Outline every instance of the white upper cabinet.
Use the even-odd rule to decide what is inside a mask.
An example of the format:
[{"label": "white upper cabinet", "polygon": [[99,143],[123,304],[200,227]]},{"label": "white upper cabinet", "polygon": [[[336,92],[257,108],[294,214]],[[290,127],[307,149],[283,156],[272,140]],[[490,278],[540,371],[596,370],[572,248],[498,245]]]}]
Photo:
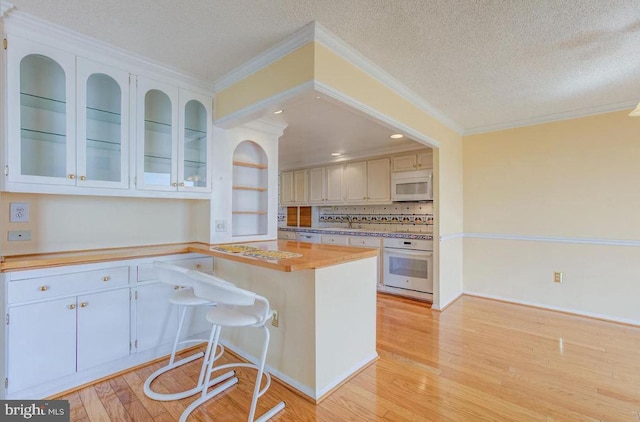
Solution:
[{"label": "white upper cabinet", "polygon": [[127,189],[129,184],[129,73],[125,71],[81,58],[77,58],[77,174],[76,179],[79,186]]},{"label": "white upper cabinet", "polygon": [[365,161],[360,162],[348,163],[345,167],[346,175],[345,173],[347,195],[346,198],[348,202],[367,202],[367,162]]},{"label": "white upper cabinet", "polygon": [[180,90],[179,97],[180,104],[179,125],[179,150],[178,185],[179,190],[211,192],[211,159],[212,119],[208,116],[212,116],[212,98],[184,90]]},{"label": "white upper cabinet", "polygon": [[56,49],[14,37],[7,51],[7,92],[8,156],[8,182],[18,182],[65,185],[75,185],[76,169],[75,155],[76,151],[75,122],[76,111],[75,56]]},{"label": "white upper cabinet", "polygon": [[371,160],[367,162],[367,200],[370,202],[388,202],[391,200],[390,181],[390,161],[387,157],[383,159]]},{"label": "white upper cabinet", "polygon": [[392,158],[393,166],[393,171],[396,172],[408,171],[426,169],[432,168],[432,151],[424,151],[418,153],[410,154],[406,155],[396,156]]},{"label": "white upper cabinet", "polygon": [[390,162],[389,158],[379,159],[346,164],[345,169],[346,188],[347,192],[346,201],[352,203],[385,203],[391,201],[390,192]]},{"label": "white upper cabinet", "polygon": [[137,189],[168,191],[210,191],[211,164],[209,159],[211,144],[211,98],[146,78],[139,77],[137,85],[137,128]]},{"label": "white upper cabinet", "polygon": [[309,203],[309,191],[308,187],[309,179],[309,174],[307,170],[297,170],[295,171],[285,171],[281,173],[280,180],[280,201],[281,205],[303,205]]},{"label": "white upper cabinet", "polygon": [[314,168],[309,170],[309,202],[313,204],[322,203],[325,201],[326,193],[325,172],[325,168]]},{"label": "white upper cabinet", "polygon": [[309,194],[308,198],[310,204],[344,203],[343,190],[344,165],[336,165],[326,167],[309,169]]},{"label": "white upper cabinet", "polygon": [[109,52],[99,52],[82,57],[47,45],[41,37],[39,43],[9,33],[7,51],[6,116],[7,136],[2,139],[6,146],[5,177],[0,179],[4,191],[21,192],[156,197],[206,198],[211,191],[212,155],[212,96],[193,92],[189,83],[176,85],[169,77],[149,66],[148,75],[158,76],[158,81],[142,76],[134,76],[126,69],[104,64],[109,62]]},{"label": "white upper cabinet", "polygon": [[137,141],[137,185],[138,189],[169,191],[177,191],[178,183],[178,101],[179,89],[173,86],[145,78],[139,77],[137,85]]},{"label": "white upper cabinet", "polygon": [[326,168],[326,187],[327,185],[326,194],[326,202],[331,203],[340,203],[344,202],[344,165],[334,165]]}]

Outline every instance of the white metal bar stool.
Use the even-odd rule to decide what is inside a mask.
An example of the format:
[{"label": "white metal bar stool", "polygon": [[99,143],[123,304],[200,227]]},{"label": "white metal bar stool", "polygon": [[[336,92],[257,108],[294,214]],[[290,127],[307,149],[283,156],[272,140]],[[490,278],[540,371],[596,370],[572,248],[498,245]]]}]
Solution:
[{"label": "white metal bar stool", "polygon": [[[208,342],[206,339],[179,340],[183,328],[186,312],[189,307],[205,306],[209,307],[216,306],[212,301],[198,297],[194,294],[192,281],[188,274],[189,270],[185,268],[164,262],[154,261],[153,266],[159,280],[167,284],[180,287],[170,299],[170,303],[182,307],[180,318],[170,358],[168,364],[157,370],[146,379],[143,389],[144,393],[151,399],[162,401],[176,400],[191,396],[201,391],[205,375],[207,364],[212,349],[208,347],[206,353],[199,352],[177,361],[175,360],[178,347],[183,344]],[[151,383],[159,376],[170,370],[198,359],[204,357],[198,381],[195,387],[189,390],[173,393],[159,393],[151,390]],[[213,380],[207,380],[211,386],[234,376],[235,371],[231,371]],[[224,353],[224,348],[220,345],[220,352],[214,355],[212,360],[218,359]]]},{"label": "white metal bar stool", "polygon": [[[207,351],[209,356],[213,355],[210,350],[215,350],[219,343],[219,339],[222,327],[250,327],[262,329],[264,336],[264,340],[260,360],[257,364],[247,363],[234,363],[214,366],[214,359],[209,359],[201,396],[188,406],[181,415],[180,422],[185,422],[192,411],[205,402],[222,391],[238,382],[237,376],[210,391],[208,390],[209,380],[213,372],[235,367],[245,367],[257,369],[257,373],[255,385],[248,417],[248,422],[254,422],[257,400],[270,388],[271,380],[270,374],[264,371],[265,362],[270,338],[269,330],[265,325],[272,318],[273,314],[267,299],[252,292],[237,287],[215,276],[195,271],[190,271],[189,275],[194,282],[194,291],[197,296],[216,302],[217,306],[213,308],[207,313],[206,318],[212,325]],[[261,422],[266,421],[283,409],[286,404],[282,401],[255,420],[255,422]],[[264,388],[260,389],[263,374],[266,380]]]}]

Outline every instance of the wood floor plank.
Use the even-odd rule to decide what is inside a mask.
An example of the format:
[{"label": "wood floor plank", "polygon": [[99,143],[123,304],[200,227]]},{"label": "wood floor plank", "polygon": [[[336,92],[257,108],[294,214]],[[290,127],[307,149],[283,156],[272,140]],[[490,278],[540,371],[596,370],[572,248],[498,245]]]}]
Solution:
[{"label": "wood floor plank", "polygon": [[158,417],[168,412],[160,402],[148,398],[144,393],[143,389],[144,381],[140,378],[136,372],[130,372],[123,374],[122,379],[124,380],[134,393],[136,397],[143,405],[149,414],[154,418]]},{"label": "wood floor plank", "polygon": [[[627,326],[523,306],[465,296],[441,313],[423,305],[380,294],[377,309],[377,348],[380,358],[316,406],[275,381],[258,403],[258,416],[282,399],[287,406],[272,421],[391,421],[395,422],[466,421],[640,421],[640,360],[636,357],[640,346],[640,327]],[[159,402],[147,398],[142,391],[143,382],[153,371],[165,365],[164,360],[64,396],[70,402],[73,421],[144,421],[163,422],[176,421],[182,412],[196,397],[168,402]],[[201,406],[192,413],[189,422],[230,421],[246,420],[256,372],[241,367],[238,371],[239,383]],[[201,359],[162,375],[152,386],[159,392],[180,391],[194,387],[199,374]],[[227,363],[235,358],[225,354],[219,363]]]},{"label": "wood floor plank", "polygon": [[80,397],[88,419],[92,422],[106,422],[113,421],[101,401],[93,386],[90,386],[78,391]]},{"label": "wood floor plank", "polygon": [[116,420],[124,422],[132,422],[132,420],[112,388],[109,381],[103,381],[93,386],[98,396],[109,416],[110,420]]}]

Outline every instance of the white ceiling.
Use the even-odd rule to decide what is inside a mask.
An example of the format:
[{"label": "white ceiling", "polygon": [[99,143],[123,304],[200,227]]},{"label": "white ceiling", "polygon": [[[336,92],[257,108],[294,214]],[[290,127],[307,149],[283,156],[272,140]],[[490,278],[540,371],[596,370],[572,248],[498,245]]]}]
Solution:
[{"label": "white ceiling", "polygon": [[[422,0],[235,0],[192,0],[180,2],[173,0],[12,0],[17,9],[141,55],[213,83],[243,63],[279,42],[309,22],[316,20],[429,103],[468,132],[480,131],[503,126],[523,124],[570,115],[623,108],[640,99],[640,9],[634,0],[540,0],[534,1]],[[298,113],[300,118],[322,123],[315,130],[327,130],[341,125],[338,120],[350,120],[350,115],[334,116],[328,126],[317,109],[311,113]],[[298,140],[305,129],[291,127]],[[367,145],[355,142],[352,148],[360,150]],[[324,143],[337,137],[326,134]]]}]

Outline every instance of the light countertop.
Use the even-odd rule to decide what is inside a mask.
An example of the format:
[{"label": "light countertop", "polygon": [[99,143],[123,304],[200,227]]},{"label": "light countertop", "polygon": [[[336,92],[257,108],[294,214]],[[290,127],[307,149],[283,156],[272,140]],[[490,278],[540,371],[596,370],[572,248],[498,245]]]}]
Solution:
[{"label": "light countertop", "polygon": [[36,269],[67,265],[74,265],[175,254],[188,253],[198,253],[286,272],[325,267],[345,262],[377,256],[379,250],[356,247],[304,243],[288,240],[275,240],[260,242],[236,243],[232,245],[247,245],[269,251],[280,251],[301,256],[286,259],[272,260],[247,256],[241,253],[233,253],[216,250],[220,245],[212,245],[201,243],[189,243],[89,250],[49,253],[7,256],[0,258],[0,272]]}]

